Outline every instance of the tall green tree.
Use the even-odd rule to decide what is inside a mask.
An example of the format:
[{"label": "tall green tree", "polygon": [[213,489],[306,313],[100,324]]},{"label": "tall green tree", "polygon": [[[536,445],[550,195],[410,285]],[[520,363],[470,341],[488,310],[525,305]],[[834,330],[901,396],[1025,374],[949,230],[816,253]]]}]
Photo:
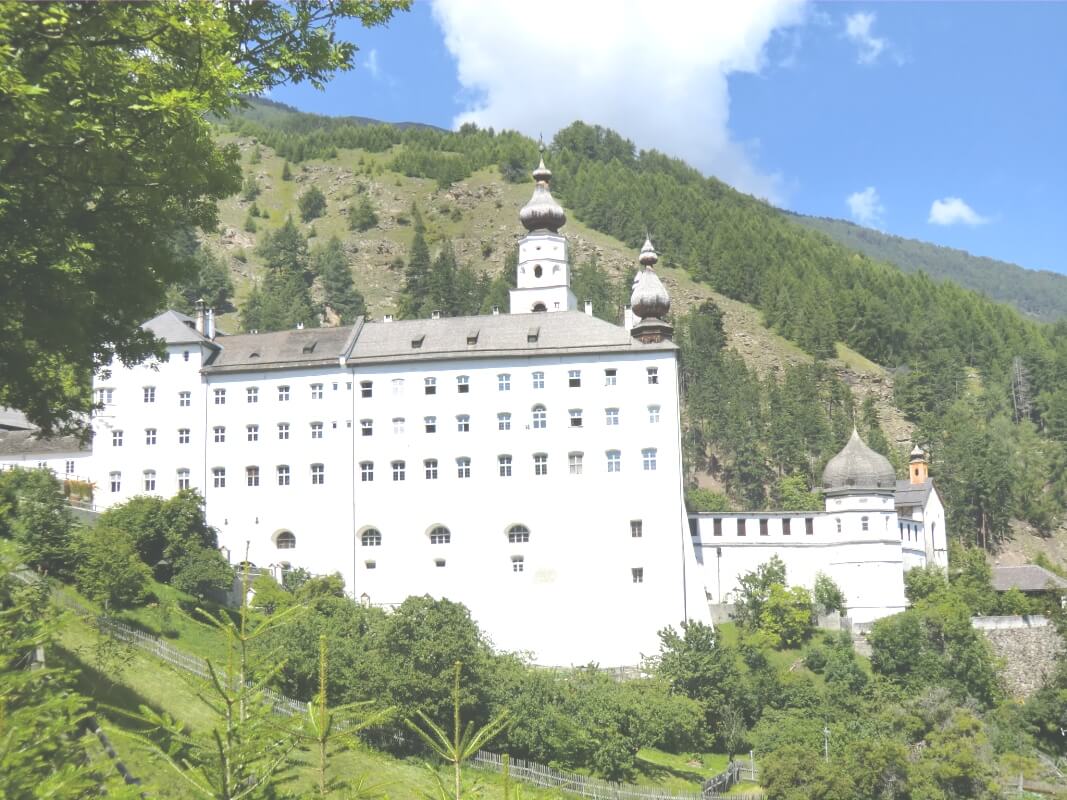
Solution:
[{"label": "tall green tree", "polygon": [[298,207],[302,222],[309,222],[321,216],[325,213],[327,202],[324,194],[317,186],[313,185],[298,197]]},{"label": "tall green tree", "polygon": [[368,230],[378,224],[378,216],[368,195],[364,194],[358,204],[351,206],[348,212],[348,223],[349,229],[362,232]]},{"label": "tall green tree", "polygon": [[342,324],[352,324],[358,316],[366,313],[366,305],[363,295],[355,288],[350,267],[341,241],[334,235],[322,246],[315,249],[311,255],[311,270],[319,276],[324,294],[324,304],[329,306],[340,318]]},{"label": "tall green tree", "polygon": [[236,146],[218,144],[210,118],[226,116],[244,98],[288,81],[322,86],[334,72],[353,67],[356,45],[335,38],[335,23],[349,17],[376,26],[411,4],[406,0],[301,0],[288,4],[191,4],[174,1],[139,4],[28,4],[2,0],[0,14],[0,96],[5,97],[4,132],[0,146],[0,334],[0,405],[18,407],[43,428],[81,426],[91,407],[88,374],[114,357],[133,363],[160,352],[157,340],[139,325],[162,305],[167,286],[191,278],[195,267],[175,249],[175,237],[188,229],[214,230],[218,223],[216,202],[240,189],[240,155]]},{"label": "tall green tree", "polygon": [[425,237],[425,225],[417,207],[413,202],[411,213],[413,222],[414,234],[407,264],[405,269],[403,291],[400,303],[400,314],[406,318],[415,318],[426,315],[429,310],[426,306],[429,299],[429,280],[431,264],[430,252]]},{"label": "tall green tree", "polygon": [[311,300],[310,289],[309,255],[306,238],[289,216],[281,227],[265,236],[257,249],[267,267],[262,286],[256,286],[250,294],[242,311],[242,325],[247,330],[273,331],[291,329],[299,325],[306,327],[317,326],[318,320]]}]

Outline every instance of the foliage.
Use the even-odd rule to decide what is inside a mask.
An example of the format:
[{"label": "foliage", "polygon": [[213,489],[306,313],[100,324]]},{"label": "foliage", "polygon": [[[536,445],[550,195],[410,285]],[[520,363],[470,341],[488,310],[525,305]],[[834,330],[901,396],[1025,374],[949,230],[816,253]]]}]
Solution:
[{"label": "foliage", "polygon": [[6,534],[13,538],[24,560],[36,569],[57,577],[69,576],[74,563],[73,542],[74,520],[64,500],[60,483],[50,471],[42,469],[29,470],[13,469],[0,476],[0,528],[6,528]]},{"label": "foliage", "polygon": [[195,248],[192,254],[192,259],[196,268],[193,279],[175,284],[167,296],[167,306],[187,314],[195,313],[197,301],[203,299],[207,307],[221,313],[233,310],[232,300],[234,293],[234,286],[228,268],[215,251],[202,245]]},{"label": "foliage", "polygon": [[81,529],[75,545],[77,556],[75,571],[75,582],[80,592],[88,598],[102,603],[106,609],[117,609],[137,605],[145,599],[152,573],[141,560],[130,539],[119,530],[100,524],[91,527]]},{"label": "foliage", "polygon": [[324,305],[329,306],[340,318],[341,324],[353,324],[358,316],[366,313],[366,305],[363,295],[355,288],[350,267],[341,242],[337,237],[333,236],[324,244],[311,252],[311,269],[321,280],[324,298]]},{"label": "foliage", "polygon": [[687,510],[691,512],[723,512],[731,510],[728,498],[722,494],[702,487],[695,487],[685,489],[685,501]]},{"label": "foliage", "polygon": [[805,587],[797,586],[788,588],[778,583],[770,584],[769,591],[758,615],[758,630],[769,637],[768,640],[773,647],[797,647],[807,638],[813,628],[812,605],[811,594]]},{"label": "foliage", "polygon": [[350,207],[348,214],[348,226],[350,230],[362,232],[366,231],[377,225],[379,220],[369,196],[363,195],[359,203]]},{"label": "foliage", "polygon": [[[325,2],[305,0],[290,4],[24,4],[6,0],[0,8],[0,93],[6,101],[4,137],[0,149],[0,231],[0,363],[5,364],[0,405],[19,408],[45,429],[78,425],[91,406],[88,375],[114,357],[131,364],[160,352],[152,334],[139,327],[162,303],[167,286],[190,279],[195,267],[174,246],[175,237],[191,229],[214,230],[218,222],[216,202],[240,188],[240,155],[235,145],[217,145],[210,118],[224,117],[247,96],[260,95],[279,83],[307,81],[319,87],[336,71],[352,68],[356,46],[333,36],[336,22],[351,17],[371,26],[387,22],[395,11],[409,8],[407,0]],[[107,297],[106,310],[93,298]]]},{"label": "foliage", "polygon": [[241,314],[242,326],[247,330],[267,331],[292,329],[300,325],[307,327],[317,326],[317,316],[313,308],[310,293],[309,257],[306,238],[289,216],[281,227],[265,235],[257,249],[267,268],[262,287],[255,285],[246,301]]},{"label": "foliage", "polygon": [[801,475],[793,475],[786,477],[780,478],[775,488],[775,495],[777,499],[777,508],[788,511],[820,511],[824,509],[824,503],[822,498],[818,493],[809,490],[805,477]]},{"label": "foliage", "polygon": [[835,612],[844,613],[846,600],[843,592],[829,576],[820,571],[816,573],[813,591],[814,604],[820,614],[829,614]]},{"label": "foliage", "polygon": [[[113,506],[102,513],[97,524],[118,531],[131,542],[143,562],[155,569],[162,560],[168,563],[171,571],[182,557],[200,548],[217,549],[217,531],[206,523],[203,497],[194,489],[184,489],[168,499],[150,495],[138,495],[121,504]],[[162,576],[168,572],[165,566],[159,570]]]},{"label": "foliage", "polygon": [[297,203],[302,222],[309,222],[317,218],[322,216],[325,212],[327,204],[325,195],[317,186],[313,185],[299,196]]},{"label": "foliage", "polygon": [[749,630],[756,630],[762,622],[764,609],[770,597],[774,586],[784,587],[786,583],[786,566],[778,556],[774,555],[755,570],[742,575],[738,580],[739,590],[736,596],[734,618],[738,625]]},{"label": "foliage", "polygon": [[218,595],[232,588],[234,577],[233,569],[216,549],[205,547],[197,547],[181,555],[175,563],[175,572],[171,584],[174,588],[200,598]]}]

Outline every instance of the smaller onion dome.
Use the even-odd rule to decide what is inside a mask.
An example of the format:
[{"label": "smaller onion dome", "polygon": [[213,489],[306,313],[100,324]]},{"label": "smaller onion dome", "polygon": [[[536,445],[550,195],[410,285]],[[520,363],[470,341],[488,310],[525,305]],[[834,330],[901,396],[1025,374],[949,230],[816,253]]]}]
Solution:
[{"label": "smaller onion dome", "polygon": [[646,239],[644,244],[641,249],[638,261],[645,266],[650,267],[654,266],[658,261],[658,257],[651,242],[650,237],[646,235]]},{"label": "smaller onion dome", "polygon": [[926,457],[924,451],[917,444],[910,453],[910,461],[925,460]]},{"label": "smaller onion dome", "polygon": [[547,230],[556,232],[566,223],[566,216],[561,206],[555,200],[550,191],[549,185],[552,173],[545,165],[543,155],[538,166],[532,173],[537,185],[529,202],[520,210],[519,217],[522,224],[528,231]]},{"label": "smaller onion dome", "polygon": [[824,491],[844,494],[869,492],[882,493],[895,491],[896,483],[895,471],[888,460],[865,444],[854,427],[852,435],[843,449],[828,462],[824,470],[822,480]]},{"label": "smaller onion dome", "polygon": [[642,319],[661,319],[667,316],[671,303],[669,295],[663,284],[652,268],[658,259],[650,239],[646,237],[646,241],[640,252],[639,261],[644,267],[635,274],[630,302],[634,315]]}]

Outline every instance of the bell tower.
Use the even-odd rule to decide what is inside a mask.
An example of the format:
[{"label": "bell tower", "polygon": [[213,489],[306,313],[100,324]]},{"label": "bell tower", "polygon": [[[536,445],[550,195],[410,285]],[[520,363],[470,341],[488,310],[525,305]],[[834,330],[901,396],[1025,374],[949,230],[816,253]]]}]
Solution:
[{"label": "bell tower", "polygon": [[569,273],[566,238],[558,231],[566,222],[566,214],[550,193],[551,171],[544,165],[543,146],[539,165],[532,173],[536,183],[532,197],[519,213],[520,220],[528,232],[519,242],[516,288],[510,291],[510,310],[511,314],[577,310],[577,300],[569,285]]},{"label": "bell tower", "polygon": [[920,485],[925,483],[929,477],[928,463],[924,451],[916,445],[910,453],[909,473],[910,483],[914,485]]}]

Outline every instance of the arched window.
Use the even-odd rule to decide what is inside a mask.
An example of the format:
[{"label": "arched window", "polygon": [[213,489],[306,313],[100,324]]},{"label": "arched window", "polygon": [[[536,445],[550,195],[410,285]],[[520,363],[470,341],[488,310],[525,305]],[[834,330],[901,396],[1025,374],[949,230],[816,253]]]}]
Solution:
[{"label": "arched window", "polygon": [[513,525],[507,530],[508,542],[512,544],[528,543],[530,538],[530,532],[528,528],[523,525]]},{"label": "arched window", "polygon": [[533,407],[532,412],[532,427],[535,429],[545,429],[547,426],[547,415],[545,406],[538,404]]},{"label": "arched window", "polygon": [[361,546],[370,547],[381,546],[382,538],[380,531],[373,528],[369,528],[361,534]]},{"label": "arched window", "polygon": [[296,545],[296,539],[294,534],[289,531],[281,531],[275,538],[276,545],[278,549],[294,549]]},{"label": "arched window", "polygon": [[541,264],[537,264],[534,268],[534,275],[536,279],[542,277],[543,271]]},{"label": "arched window", "polygon": [[536,313],[541,312],[546,312],[547,309],[544,303],[539,302],[534,304],[532,311]]},{"label": "arched window", "polygon": [[429,535],[430,543],[434,545],[448,544],[450,543],[451,535],[449,529],[443,526],[438,525],[431,528]]}]

